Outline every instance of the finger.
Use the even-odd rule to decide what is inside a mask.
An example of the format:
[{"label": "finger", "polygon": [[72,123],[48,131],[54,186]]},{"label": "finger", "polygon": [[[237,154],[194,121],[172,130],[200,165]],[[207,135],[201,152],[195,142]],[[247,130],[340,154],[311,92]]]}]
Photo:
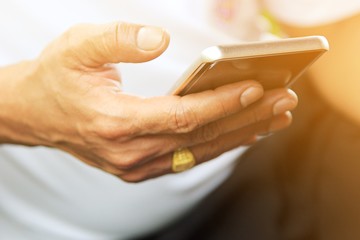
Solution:
[{"label": "finger", "polygon": [[211,123],[192,132],[187,134],[183,134],[184,140],[185,142],[177,141],[181,146],[186,145],[186,142],[191,142],[197,144],[212,141],[220,136],[254,124],[262,122],[282,113],[293,110],[297,105],[298,101],[297,97],[293,91],[286,89],[278,89],[265,92],[264,97],[249,107],[238,113],[226,118]]},{"label": "finger", "polygon": [[228,133],[212,141],[204,143],[191,147],[194,154],[196,155],[197,163],[201,163],[212,159],[220,155],[225,152],[242,145],[248,144],[251,139],[256,136],[273,133],[287,127],[291,124],[292,120],[292,115],[290,111],[279,115],[277,115],[270,119],[254,124],[242,129]]},{"label": "finger", "polygon": [[[147,135],[132,139],[127,142],[128,146],[132,149],[139,148],[139,151],[133,151],[133,159],[141,159],[141,156],[151,156],[152,158],[156,158],[182,146],[189,146],[196,145],[214,140],[220,136],[271,118],[277,114],[278,114],[293,110],[297,104],[297,98],[292,91],[288,91],[287,89],[277,89],[275,90],[267,91],[262,99],[240,112],[229,117],[213,122],[193,131],[189,133],[175,134]],[[133,166],[144,164],[145,159],[133,163]],[[146,158],[148,161],[150,158]]]},{"label": "finger", "polygon": [[[215,158],[225,152],[240,146],[249,144],[249,140],[254,141],[254,136],[265,133],[277,131],[286,127],[291,123],[291,114],[289,112],[275,116],[273,119],[258,123],[241,130],[235,131],[220,137],[213,141],[195,146],[189,148],[195,157],[197,165]],[[138,182],[157,177],[167,174],[172,173],[172,152],[159,157],[140,166],[139,166],[117,175],[122,179],[128,182]]]},{"label": "finger", "polygon": [[244,81],[220,87],[214,90],[210,90],[199,93],[187,95],[182,97],[176,96],[169,96],[147,99],[140,101],[135,105],[131,105],[130,111],[136,110],[135,117],[132,123],[139,135],[166,133],[186,133],[194,130],[209,123],[229,116],[238,112],[259,99],[263,96],[263,89],[260,84],[254,81]]},{"label": "finger", "polygon": [[[235,131],[225,135],[211,142],[206,143],[198,145],[192,148],[193,152],[196,157],[198,164],[205,162],[217,157],[223,153],[233,149],[246,143],[245,139],[246,140],[255,135],[255,136],[260,135],[272,133],[278,131],[287,127],[291,124],[292,120],[292,116],[290,112],[286,112],[286,113],[275,116],[273,119],[261,122],[248,127],[242,131]],[[240,134],[247,137],[239,138]]]},{"label": "finger", "polygon": [[264,97],[249,107],[238,113],[237,114],[225,119],[221,119],[220,121],[212,123],[204,127],[198,131],[193,133],[196,140],[198,138],[197,135],[204,139],[207,137],[209,141],[216,138],[217,136],[222,134],[231,132],[244,127],[267,120],[275,116],[295,109],[298,103],[298,99],[296,95],[292,90],[286,89],[273,89],[265,92]]},{"label": "finger", "polygon": [[250,138],[246,140],[243,144],[244,146],[248,146],[252,145],[257,142],[258,138],[259,137],[255,135],[250,137],[248,137]]},{"label": "finger", "polygon": [[[191,146],[212,141],[223,135],[263,121],[271,118],[275,115],[289,111],[295,108],[297,103],[297,98],[292,91],[285,89],[277,89],[275,90],[267,91],[262,99],[237,114],[231,115],[230,117],[224,118],[206,125],[189,133],[175,134],[161,134],[140,136],[126,140],[127,148],[133,150],[126,153],[126,157],[122,156],[120,159],[118,155],[109,158],[114,160],[114,164],[125,169],[135,168],[153,159],[170,152],[182,146]],[[117,142],[123,144],[123,141],[120,140]],[[118,149],[118,147],[114,147],[114,149]]]},{"label": "finger", "polygon": [[159,56],[167,47],[169,43],[169,36],[165,30],[157,27],[140,25],[122,22],[117,22],[113,23],[97,25],[93,24],[85,24],[77,25],[68,30],[63,39],[66,43],[65,56],[72,59],[74,64],[80,63],[87,67],[99,67],[107,63],[132,62],[143,62],[151,60]]},{"label": "finger", "polygon": [[[107,170],[107,166],[108,164],[104,161],[96,156],[95,156],[92,154],[79,154],[75,151],[73,149],[63,148],[59,148],[69,153],[75,157],[79,160],[88,165],[96,168],[101,169],[108,172]],[[118,171],[117,173],[119,173]]]}]

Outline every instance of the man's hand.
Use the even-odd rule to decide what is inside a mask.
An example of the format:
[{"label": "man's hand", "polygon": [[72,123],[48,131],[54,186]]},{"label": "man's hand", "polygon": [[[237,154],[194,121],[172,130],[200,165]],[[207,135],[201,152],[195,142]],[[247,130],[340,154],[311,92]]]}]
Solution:
[{"label": "man's hand", "polygon": [[168,96],[145,98],[129,95],[121,91],[121,78],[111,63],[128,62],[138,63],[151,60],[157,57],[167,48],[169,41],[168,33],[159,28],[123,23],[115,23],[107,25],[79,25],[72,28],[49,45],[36,60],[19,64],[0,70],[0,85],[3,90],[0,117],[0,142],[30,145],[43,145],[58,148],[68,152],[85,162],[117,176],[126,181],[136,182],[171,173],[171,162],[173,150],[183,147],[188,147],[194,155],[198,164],[209,160],[229,150],[252,141],[256,135],[271,132],[288,126],[291,121],[290,111],[297,105],[296,95],[285,89],[277,89],[264,93],[261,85],[254,81],[246,81],[224,86],[220,88],[182,97],[176,96]]}]

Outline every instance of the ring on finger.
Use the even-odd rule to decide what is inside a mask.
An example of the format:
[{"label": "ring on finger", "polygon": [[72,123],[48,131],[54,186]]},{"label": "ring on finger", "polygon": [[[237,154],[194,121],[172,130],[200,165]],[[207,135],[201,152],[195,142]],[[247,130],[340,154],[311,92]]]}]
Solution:
[{"label": "ring on finger", "polygon": [[172,168],[173,172],[182,172],[187,170],[191,168],[196,164],[196,160],[193,154],[188,148],[184,147],[185,148],[180,148],[174,151],[172,161]]}]

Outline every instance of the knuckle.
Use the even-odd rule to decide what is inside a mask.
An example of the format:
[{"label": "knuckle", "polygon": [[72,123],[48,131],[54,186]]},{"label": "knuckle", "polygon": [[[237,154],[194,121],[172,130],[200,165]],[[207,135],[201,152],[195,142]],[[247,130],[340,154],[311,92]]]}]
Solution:
[{"label": "knuckle", "polygon": [[[279,130],[279,127],[278,127],[276,122],[272,120],[273,121],[268,121],[263,127],[256,131],[254,129],[253,134],[261,135],[265,135],[268,134],[277,130]],[[282,126],[281,127],[282,129]]]},{"label": "knuckle", "polygon": [[[135,44],[136,42],[136,38],[138,30],[143,26],[141,25],[125,22],[115,22],[112,28],[115,32],[117,43],[121,43],[121,42],[129,44]],[[122,49],[125,50],[127,49]]]},{"label": "knuckle", "polygon": [[203,152],[201,155],[202,162],[205,162],[213,159],[219,156],[225,152],[234,148],[233,145],[233,143],[227,143],[222,139],[218,138],[218,139],[211,141],[203,151]]},{"label": "knuckle", "polygon": [[110,159],[113,159],[112,164],[116,166],[119,169],[125,171],[130,171],[135,169],[139,167],[139,165],[150,160],[148,159],[151,159],[151,155],[149,154],[147,150],[143,150],[138,147],[140,146],[127,146],[127,150],[120,153],[116,153],[112,154],[114,156]]},{"label": "knuckle", "polygon": [[74,41],[79,38],[77,37],[82,31],[88,27],[88,24],[75,24],[66,30],[64,34],[62,36],[66,43],[70,44],[71,45],[76,43],[78,41]]},{"label": "knuckle", "polygon": [[102,139],[110,141],[121,140],[129,139],[132,135],[131,131],[131,127],[124,123],[124,121],[118,120],[117,121],[111,118],[102,116],[104,117],[97,117],[93,119],[93,123],[91,125],[91,131],[98,137]]},{"label": "knuckle", "polygon": [[104,101],[94,103],[94,106],[92,106],[92,112],[90,116],[90,121],[91,129],[101,138],[112,141],[117,140],[123,141],[128,140],[138,135],[139,130],[137,126],[136,117],[135,111],[124,102],[121,102],[115,105],[106,103],[109,101],[106,96],[102,99],[106,99],[104,104]]},{"label": "knuckle", "polygon": [[220,136],[221,130],[221,126],[216,122],[213,123],[208,125],[204,127],[199,129],[196,133],[197,134],[196,139],[200,141],[201,142],[209,142],[216,139]]},{"label": "knuckle", "polygon": [[117,22],[113,24],[113,31],[114,29],[118,36],[119,37],[125,37],[129,36],[131,32],[133,29],[133,24],[128,23],[124,22]]},{"label": "knuckle", "polygon": [[125,171],[129,171],[134,168],[137,164],[138,162],[137,158],[131,156],[127,156],[131,154],[127,154],[126,157],[123,157],[126,155],[124,153],[123,156],[120,156],[115,159],[116,158],[113,158],[110,160],[113,165],[120,170]]},{"label": "knuckle", "polygon": [[221,109],[222,115],[223,116],[228,116],[231,114],[231,110],[230,112],[229,109],[225,106],[224,101],[219,101],[219,109]]},{"label": "knuckle", "polygon": [[61,56],[62,56],[67,59],[74,58],[78,60],[82,60],[81,59],[77,50],[80,47],[88,43],[88,40],[79,37],[82,33],[88,26],[88,24],[77,24],[72,26],[68,29],[68,30],[64,32],[60,38],[60,43],[62,44],[57,44],[57,46],[60,52]]},{"label": "knuckle", "polygon": [[120,175],[124,174],[124,171],[118,169],[113,167],[114,166],[105,166],[101,168],[103,169],[101,170],[103,170],[111,174],[116,176],[120,176]]},{"label": "knuckle", "polygon": [[108,124],[101,124],[103,125],[98,125],[95,127],[95,131],[97,135],[101,138],[106,140],[113,141],[119,138],[121,135],[117,129],[112,126]]},{"label": "knuckle", "polygon": [[[119,42],[117,41],[135,40],[133,39],[129,39],[135,35],[131,34],[135,31],[134,26],[135,25],[124,22],[117,22],[116,24],[115,22],[112,28],[115,32],[117,43]],[[133,41],[129,41],[131,42]]]},{"label": "knuckle", "polygon": [[260,111],[254,110],[252,112],[251,110],[251,115],[249,123],[257,123],[262,121],[263,120],[263,116],[260,115],[259,112]]},{"label": "knuckle", "polygon": [[122,180],[128,183],[138,183],[143,181],[147,179],[146,178],[143,174],[135,173],[137,174],[133,173],[128,173],[130,174],[124,174],[121,176],[120,177]]},{"label": "knuckle", "polygon": [[113,52],[117,52],[116,53],[121,51],[120,49],[119,40],[121,29],[123,24],[121,23],[115,22],[117,23],[112,23],[107,26],[101,34],[99,44],[101,44],[102,54],[102,55],[106,56],[109,61],[112,62],[117,62],[116,56],[118,56]]},{"label": "knuckle", "polygon": [[93,131],[96,135],[102,139],[103,139],[107,140],[112,141],[116,140],[119,136],[118,132],[113,130],[115,129],[114,128],[107,124],[96,124],[94,127],[94,131]]},{"label": "knuckle", "polygon": [[128,61],[137,62],[141,62],[145,60],[144,57],[147,56],[141,53],[143,52],[138,51],[137,42],[137,34],[142,25],[125,22],[116,22],[112,27],[112,32],[114,37],[108,39],[113,39],[113,49],[111,49],[111,53],[113,54],[115,48],[119,52],[121,52],[129,58],[122,61]]},{"label": "knuckle", "polygon": [[169,124],[170,129],[174,131],[176,133],[186,133],[191,132],[198,128],[199,128],[200,124],[199,120],[196,116],[193,111],[190,107],[186,107],[182,104],[181,103],[177,104],[173,111],[171,113],[171,118]]}]

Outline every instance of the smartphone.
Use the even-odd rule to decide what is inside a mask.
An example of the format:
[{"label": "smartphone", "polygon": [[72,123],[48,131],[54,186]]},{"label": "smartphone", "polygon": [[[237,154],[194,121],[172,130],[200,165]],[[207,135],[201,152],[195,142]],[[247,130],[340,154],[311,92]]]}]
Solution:
[{"label": "smartphone", "polygon": [[235,45],[213,46],[202,51],[198,60],[194,62],[178,81],[171,90],[170,93],[176,95],[184,95],[199,92],[210,89],[214,89],[222,85],[228,84],[243,80],[255,80],[262,84],[265,90],[284,87],[289,87],[313,63],[325,52],[329,50],[329,46],[325,37],[321,36],[308,36],[303,37],[254,42],[244,43]]}]

